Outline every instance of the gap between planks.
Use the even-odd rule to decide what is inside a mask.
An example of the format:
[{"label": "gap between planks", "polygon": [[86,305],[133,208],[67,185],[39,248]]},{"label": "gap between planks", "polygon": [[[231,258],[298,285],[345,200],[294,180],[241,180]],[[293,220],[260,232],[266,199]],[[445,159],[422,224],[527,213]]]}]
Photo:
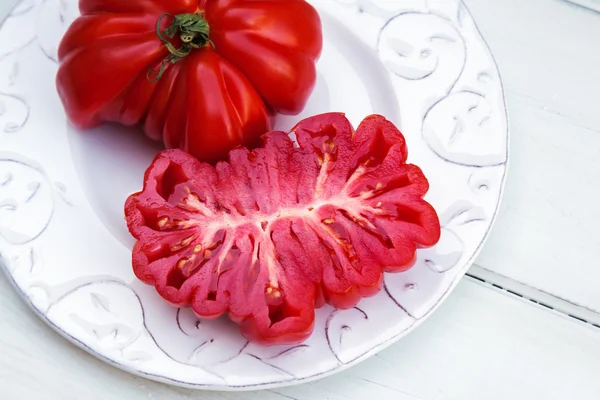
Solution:
[{"label": "gap between planks", "polygon": [[582,7],[591,11],[600,13],[600,0],[563,0],[569,3],[574,4],[574,5]]},{"label": "gap between planks", "polygon": [[499,291],[504,291],[510,295],[522,298],[536,304],[536,306],[542,307],[565,315],[580,322],[590,325],[596,328],[600,329],[600,313],[576,304],[564,299],[525,284],[474,264],[466,274],[466,276],[492,288]]}]

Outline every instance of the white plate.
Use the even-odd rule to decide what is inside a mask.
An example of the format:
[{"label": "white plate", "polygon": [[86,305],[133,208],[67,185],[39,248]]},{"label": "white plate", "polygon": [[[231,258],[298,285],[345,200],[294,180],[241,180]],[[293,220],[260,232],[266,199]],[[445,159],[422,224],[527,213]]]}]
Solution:
[{"label": "white plate", "polygon": [[409,161],[421,166],[432,185],[427,198],[439,213],[443,227],[441,241],[435,248],[418,252],[418,264],[406,273],[386,275],[385,288],[378,296],[361,301],[357,308],[338,312],[327,306],[318,310],[314,333],[306,343],[296,346],[262,347],[247,343],[227,318],[200,323],[189,310],[178,310],[166,304],[152,288],[135,280],[129,260],[132,242],[123,219],[123,203],[128,194],[139,189],[143,172],[157,150],[136,134],[115,126],[107,126],[81,134],[68,125],[54,86],[57,46],[67,25],[77,14],[77,0],[24,0],[13,11],[0,30],[0,244],[1,264],[23,297],[47,323],[70,340],[100,358],[130,372],[161,381],[196,388],[227,390],[282,386],[319,378],[355,364],[399,339],[431,314],[465,273],[487,237],[501,197],[507,165],[508,131],[503,93],[497,66],[461,0],[432,1],[368,0],[313,0],[322,16],[325,40],[324,52],[318,66],[318,86],[302,116],[279,118],[278,128],[287,129],[304,116],[327,111],[344,111],[355,125],[369,113],[379,113],[398,124],[408,139]]}]

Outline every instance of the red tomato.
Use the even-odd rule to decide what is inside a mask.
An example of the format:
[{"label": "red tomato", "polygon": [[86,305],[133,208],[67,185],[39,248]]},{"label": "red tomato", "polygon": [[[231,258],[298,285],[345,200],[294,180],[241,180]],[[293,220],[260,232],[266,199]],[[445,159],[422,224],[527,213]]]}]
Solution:
[{"label": "red tomato", "polygon": [[264,136],[264,147],[252,151],[239,147],[229,152],[229,162],[219,162],[215,167],[198,161],[180,150],[167,150],[158,155],[146,173],[143,190],[131,196],[124,205],[129,231],[137,240],[133,253],[133,268],[138,279],[155,286],[159,294],[174,305],[191,306],[200,317],[213,318],[227,312],[248,339],[265,345],[297,343],[307,338],[313,329],[315,309],[326,303],[341,309],[353,307],[363,297],[372,296],[380,291],[384,272],[404,271],[412,266],[417,248],[435,245],[441,235],[437,213],[423,198],[428,189],[428,182],[417,165],[406,164],[407,150],[403,136],[391,123],[380,116],[369,116],[355,131],[343,114],[324,114],[300,122],[294,129],[299,144],[296,148],[285,132],[271,132]]},{"label": "red tomato", "polygon": [[321,23],[316,10],[303,0],[79,0],[81,16],[70,26],[59,47],[60,65],[57,76],[57,89],[70,121],[79,128],[92,128],[104,122],[117,122],[127,126],[140,125],[150,138],[163,141],[167,148],[179,148],[204,161],[212,162],[226,157],[228,151],[236,145],[256,146],[260,136],[271,129],[272,113],[296,114],[302,110],[313,90],[316,80],[315,64],[322,49]]}]

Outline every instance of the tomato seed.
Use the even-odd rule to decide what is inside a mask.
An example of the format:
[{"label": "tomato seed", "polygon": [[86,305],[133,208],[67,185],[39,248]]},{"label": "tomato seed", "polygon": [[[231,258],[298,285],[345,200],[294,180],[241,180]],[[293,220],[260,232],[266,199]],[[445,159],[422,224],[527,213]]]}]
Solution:
[{"label": "tomato seed", "polygon": [[161,228],[165,226],[169,220],[169,217],[164,217],[158,221],[158,226]]}]

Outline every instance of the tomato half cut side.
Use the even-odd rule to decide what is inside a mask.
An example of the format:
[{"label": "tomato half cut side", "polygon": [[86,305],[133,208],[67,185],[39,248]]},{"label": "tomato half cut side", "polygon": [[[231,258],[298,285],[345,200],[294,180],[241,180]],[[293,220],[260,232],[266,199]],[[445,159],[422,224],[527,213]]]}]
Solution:
[{"label": "tomato half cut side", "polygon": [[133,268],[138,279],[155,286],[161,297],[178,306],[190,306],[202,318],[215,318],[227,312],[248,339],[265,345],[297,343],[306,339],[313,330],[316,309],[327,303],[341,309],[353,307],[364,297],[373,296],[381,290],[384,272],[401,272],[412,266],[418,248],[432,246],[439,240],[440,228],[438,217],[433,207],[423,199],[430,185],[419,167],[406,163],[407,149],[404,137],[394,125],[379,115],[368,116],[355,131],[343,113],[328,113],[309,118],[299,123],[293,130],[297,138],[296,147],[286,132],[271,132],[263,136],[264,146],[251,151],[240,146],[229,153],[229,161],[211,165],[200,162],[181,150],[166,150],[158,155],[146,172],[143,190],[129,197],[125,209],[129,230],[137,240],[133,253]]}]

